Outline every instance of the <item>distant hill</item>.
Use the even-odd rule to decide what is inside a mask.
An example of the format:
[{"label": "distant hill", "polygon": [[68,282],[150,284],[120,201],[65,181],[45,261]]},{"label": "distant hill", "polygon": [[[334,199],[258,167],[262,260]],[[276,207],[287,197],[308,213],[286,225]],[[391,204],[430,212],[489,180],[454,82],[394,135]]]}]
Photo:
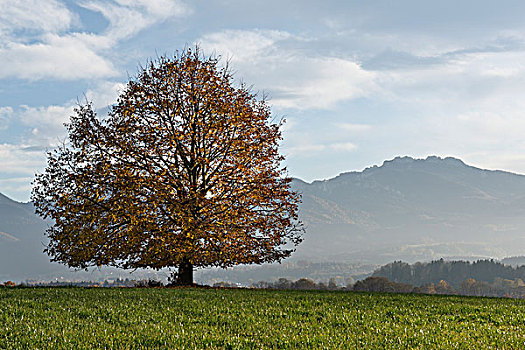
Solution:
[{"label": "distant hill", "polygon": [[[34,206],[30,203],[20,203],[12,200],[0,193],[0,283],[10,280],[21,282],[27,279],[42,280],[66,279],[71,280],[98,280],[102,278],[115,277],[130,278],[129,272],[112,268],[106,268],[101,270],[95,269],[88,271],[76,271],[56,263],[51,263],[48,256],[43,253],[46,242],[45,231],[48,224],[34,213]],[[139,270],[135,273],[133,278],[139,279],[144,278],[155,278],[155,272]]]},{"label": "distant hill", "polygon": [[344,173],[332,179],[307,183],[298,179],[293,181],[293,187],[304,195],[300,216],[309,228],[304,243],[297,249],[296,258],[312,260],[322,259],[371,263],[384,263],[400,259],[412,262],[452,256],[458,259],[522,255],[525,250],[525,176],[502,171],[484,170],[467,165],[458,159],[431,156],[425,159],[415,159],[408,157],[399,157],[359,172]]},{"label": "distant hill", "polygon": [[501,263],[515,267],[521,266],[525,265],[525,256],[515,256],[513,257],[506,257],[508,258],[501,259]]},{"label": "distant hill", "polygon": [[[433,157],[422,159],[399,157],[359,172],[344,173],[332,179],[310,183],[297,179],[292,182],[292,187],[303,194],[300,215],[307,228],[304,241],[289,261],[332,262],[359,264],[383,264],[397,260],[412,262],[443,258],[468,260],[525,255],[525,176],[502,171],[483,170],[467,165],[458,159]],[[28,278],[54,278],[58,276],[81,276],[57,264],[51,264],[43,252],[45,241],[44,232],[47,224],[35,215],[32,204],[16,202],[0,194],[0,281],[9,279],[22,280]],[[122,273],[114,269],[86,273],[83,278],[95,278],[108,271],[116,275]]]},{"label": "distant hill", "polygon": [[8,279],[13,276],[30,277],[31,274],[38,275],[49,271],[49,259],[42,254],[44,247],[44,232],[46,227],[46,223],[34,214],[33,204],[27,203],[22,203],[16,202],[1,194],[0,195],[0,281]]}]

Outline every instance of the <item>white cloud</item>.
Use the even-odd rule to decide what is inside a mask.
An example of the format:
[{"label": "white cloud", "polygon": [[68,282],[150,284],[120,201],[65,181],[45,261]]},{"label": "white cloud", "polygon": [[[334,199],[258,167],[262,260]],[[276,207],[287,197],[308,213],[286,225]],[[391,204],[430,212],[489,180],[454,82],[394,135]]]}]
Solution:
[{"label": "white cloud", "polygon": [[[318,58],[296,57],[295,61],[287,62],[279,67],[275,72],[275,80],[272,87],[268,87],[269,91],[276,91],[276,98],[272,99],[271,104],[283,108],[305,109],[318,108],[329,108],[340,102],[349,100],[369,95],[373,91],[377,89],[374,82],[375,74],[364,70],[355,62],[337,58],[327,57]],[[277,80],[280,75],[283,80]]]},{"label": "white cloud", "polygon": [[290,157],[303,156],[316,156],[323,152],[329,151],[330,152],[349,152],[353,151],[358,148],[356,145],[350,142],[337,142],[333,143],[324,144],[314,143],[301,143],[288,147],[283,148],[283,152]]},{"label": "white cloud", "polygon": [[454,55],[447,59],[443,59],[441,63],[424,66],[417,65],[378,73],[378,82],[382,87],[382,92],[398,101],[406,102],[439,103],[442,107],[450,108],[451,104],[458,105],[486,103],[486,99],[501,95],[501,92],[513,94],[520,93],[525,82],[525,50],[506,52],[476,52]]},{"label": "white cloud", "polygon": [[33,175],[37,169],[42,169],[45,164],[45,155],[43,150],[31,147],[28,145],[16,145],[3,143],[5,144],[0,144],[0,164],[2,164],[2,174],[24,174],[25,178],[28,175]]},{"label": "white cloud", "polygon": [[20,1],[0,0],[0,63],[0,79],[13,77],[31,80],[46,78],[67,79],[92,78],[113,75],[114,70],[111,64],[100,55],[92,45],[94,41],[104,42],[103,38],[96,37],[80,33],[62,34],[70,29],[72,24],[78,21],[78,16],[68,10],[64,4],[55,0],[32,0]]},{"label": "white cloud", "polygon": [[88,35],[60,36],[54,35],[47,35],[45,42],[30,44],[12,42],[0,47],[0,78],[15,77],[30,80],[36,80],[46,78],[52,78],[66,80],[102,78],[115,75],[116,72],[111,62],[99,55],[95,49],[90,44],[94,39]]},{"label": "white cloud", "polygon": [[283,148],[283,152],[288,156],[291,157],[303,155],[307,155],[318,154],[318,153],[326,150],[326,146],[322,144],[297,144],[292,146]]},{"label": "white cloud", "polygon": [[[169,0],[151,0],[79,1],[80,5],[94,11],[98,11],[109,20],[109,28],[101,33],[86,33],[78,30],[80,23],[78,15],[69,11],[62,1],[54,0],[26,0],[22,1],[0,0],[0,79],[17,78],[32,81],[42,79],[69,80],[88,79],[96,82],[96,86],[86,92],[86,98],[93,101],[95,108],[102,108],[115,102],[119,91],[123,85],[106,79],[117,75],[117,68],[113,65],[114,50],[122,41],[157,23],[188,14],[189,10],[181,1]],[[20,132],[21,144],[0,144],[0,162],[1,166],[0,191],[18,200],[27,200],[29,192],[29,178],[45,165],[45,148],[53,147],[66,137],[63,123],[68,121],[77,101],[69,101],[61,105],[43,106],[39,107],[21,106],[17,108],[9,107],[0,107],[0,130],[5,129],[14,119],[16,132]],[[6,179],[6,174],[14,175]]]},{"label": "white cloud", "polygon": [[87,0],[80,3],[81,6],[93,11],[99,12],[110,21],[110,25],[105,35],[114,40],[129,38],[145,28],[155,23],[161,22],[170,18],[183,16],[189,14],[189,9],[181,1],[167,0],[119,0],[109,1]]},{"label": "white cloud", "polygon": [[[55,147],[66,138],[66,130],[63,124],[69,122],[69,117],[73,115],[75,106],[79,103],[84,103],[85,101],[70,100],[63,105],[55,105],[35,107],[21,106],[20,110],[13,113],[12,108],[8,107],[18,120],[24,125],[31,128],[31,133],[26,136],[25,142],[33,146],[42,147]],[[124,86],[122,83],[105,81],[99,84],[86,92],[86,99],[90,102],[92,102],[95,109],[102,109],[115,103],[120,92]]]},{"label": "white cloud", "polygon": [[[85,93],[98,109],[114,102],[121,86],[117,81],[123,64],[139,60],[145,46],[159,45],[159,52],[174,50],[179,45],[199,37],[205,53],[215,52],[231,59],[236,77],[254,85],[254,90],[267,92],[276,113],[287,115],[291,123],[284,127],[283,151],[304,160],[310,154],[316,155],[303,163],[308,172],[300,177],[319,178],[319,172],[310,165],[319,161],[329,173],[346,170],[359,158],[360,166],[401,154],[450,154],[475,160],[475,164],[510,168],[513,162],[523,164],[520,154],[524,153],[525,112],[525,36],[519,11],[507,11],[511,7],[482,4],[476,7],[484,16],[473,16],[466,5],[459,5],[463,12],[441,13],[439,18],[432,16],[434,10],[420,15],[430,16],[431,22],[406,20],[415,18],[412,1],[393,8],[385,2],[379,6],[356,2],[348,5],[319,7],[310,3],[297,9],[291,22],[287,11],[276,10],[277,0],[269,6],[247,2],[186,2],[191,6],[201,9],[188,21],[183,20],[190,10],[179,0],[72,0],[89,10],[73,14],[74,5],[67,8],[65,0],[0,0],[0,78],[87,80],[81,83],[93,87]],[[8,126],[9,140],[20,139],[22,144],[48,148],[66,135],[62,123],[67,120],[76,102],[55,81],[58,105],[36,107],[31,98],[34,91],[17,83],[17,90],[0,107],[0,131]],[[94,33],[83,32],[81,19],[94,30],[103,24],[108,26]],[[496,8],[515,18],[508,23],[506,16],[493,16]],[[90,11],[97,12],[86,18],[78,16]],[[209,20],[212,11],[220,21]],[[24,102],[33,107],[14,107]],[[28,155],[13,149],[20,158]],[[2,89],[9,92],[9,80]],[[144,30],[144,37],[133,37]],[[224,30],[229,28],[242,28],[246,30]],[[37,85],[46,89],[45,81]]]},{"label": "white cloud", "polygon": [[89,89],[86,93],[86,97],[88,101],[92,102],[94,107],[97,109],[101,109],[111,105],[115,104],[119,95],[123,90],[125,88],[125,84],[119,82],[105,81],[98,84],[94,89]]},{"label": "white cloud", "polygon": [[[72,114],[77,102],[72,100],[62,105],[55,105],[35,107],[23,106],[16,110],[10,107],[0,107],[0,129],[2,125],[2,116],[5,115],[27,127],[27,132],[23,137],[22,144],[0,144],[0,162],[1,166],[0,179],[0,193],[3,193],[16,200],[27,201],[30,190],[30,182],[35,172],[42,171],[46,162],[45,150],[56,147],[67,137],[64,123],[69,122],[69,118]],[[94,108],[101,109],[116,102],[119,92],[123,88],[123,84],[115,82],[102,82],[86,92],[86,98],[93,102]],[[17,175],[6,177],[6,174]]]},{"label": "white cloud", "polygon": [[506,169],[518,172],[525,172],[521,154],[525,153],[525,142],[523,136],[525,132],[525,78],[525,50],[495,51],[489,52],[469,52],[457,54],[430,66],[415,65],[393,70],[378,72],[377,82],[382,86],[381,98],[395,108],[390,109],[390,116],[382,118],[382,122],[375,131],[379,132],[384,153],[393,152],[397,155],[409,154],[414,155],[414,150],[428,154],[450,154],[483,168]]},{"label": "white cloud", "polygon": [[206,35],[200,41],[205,51],[221,53],[232,61],[234,70],[250,84],[255,84],[255,88],[270,93],[270,103],[275,107],[296,109],[329,108],[340,102],[368,95],[373,91],[377,89],[374,81],[376,73],[365,71],[359,64],[352,60],[329,56],[313,55],[293,48],[294,44],[307,42],[306,39],[283,31],[261,30],[248,31],[236,30],[229,30]]},{"label": "white cloud", "polygon": [[371,125],[363,124],[343,123],[336,123],[335,126],[340,129],[349,132],[358,132],[356,133],[368,131],[372,128]]},{"label": "white cloud", "polygon": [[356,149],[357,147],[354,143],[348,142],[340,142],[338,143],[334,143],[329,145],[329,148],[335,151],[346,152],[352,151]]},{"label": "white cloud", "polygon": [[77,20],[77,16],[70,12],[63,3],[56,0],[26,0],[22,1],[4,0],[0,0],[0,33],[8,33],[19,30],[28,30],[38,32],[54,33],[68,29],[73,22]]},{"label": "white cloud", "polygon": [[55,147],[66,137],[66,131],[63,124],[69,120],[69,116],[73,114],[73,104],[67,104],[63,106],[32,107],[22,106],[22,110],[18,113],[18,117],[21,122],[32,129],[31,135],[26,136],[26,142],[30,142],[31,146],[44,147]]},{"label": "white cloud", "polygon": [[512,78],[525,73],[525,65],[523,61],[525,58],[525,51],[512,51],[510,52],[483,52],[466,54],[453,61],[462,72],[469,73],[474,77],[491,79],[490,78]]},{"label": "white cloud", "polygon": [[0,78],[13,77],[30,80],[35,80],[49,78],[63,80],[92,79],[112,77],[116,75],[117,71],[106,54],[122,40],[129,38],[147,27],[173,17],[181,16],[189,12],[180,1],[166,0],[146,0],[86,1],[80,4],[88,9],[102,13],[110,22],[108,30],[101,34],[91,34],[80,32],[69,32],[64,34],[78,18],[59,2],[54,0],[36,1],[16,1],[0,0],[0,36],[1,40],[0,45]]},{"label": "white cloud", "polygon": [[[500,111],[486,110],[475,110],[459,114],[455,119],[454,124],[459,130],[464,132],[468,130],[471,135],[475,136],[479,145],[488,142],[492,142],[497,139],[497,136],[503,136],[507,138],[513,138],[522,139],[525,131],[525,112],[519,111],[510,111],[506,108]],[[523,103],[521,108],[525,108],[525,103]]]},{"label": "white cloud", "polygon": [[10,107],[0,107],[0,130],[4,130],[8,128],[11,119],[13,114],[13,109]]},{"label": "white cloud", "polygon": [[0,162],[1,166],[0,189],[1,193],[15,200],[22,201],[28,201],[31,188],[31,182],[35,173],[43,170],[46,163],[44,151],[40,149],[31,147],[27,145],[17,145],[4,143],[0,145]]},{"label": "white cloud", "polygon": [[[221,32],[211,33],[206,35],[199,41],[205,50],[216,53],[237,63],[244,63],[256,61],[264,61],[269,56],[275,56],[277,49],[276,44],[280,41],[292,38],[291,34],[285,31],[269,30],[255,30],[251,31],[235,30],[226,30]],[[280,52],[283,61],[292,58],[287,56],[286,52]],[[266,62],[271,66],[275,62]]]}]

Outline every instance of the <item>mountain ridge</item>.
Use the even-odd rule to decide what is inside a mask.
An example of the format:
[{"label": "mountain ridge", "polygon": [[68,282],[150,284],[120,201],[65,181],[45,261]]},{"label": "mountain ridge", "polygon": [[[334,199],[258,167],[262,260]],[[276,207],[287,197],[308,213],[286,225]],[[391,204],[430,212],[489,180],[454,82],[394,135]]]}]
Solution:
[{"label": "mountain ridge", "polygon": [[[428,255],[427,259],[450,255],[471,255],[493,257],[519,252],[510,241],[517,238],[501,232],[511,232],[522,238],[525,227],[520,217],[525,217],[525,175],[497,170],[489,170],[473,167],[456,158],[431,156],[424,159],[415,159],[411,157],[398,157],[386,161],[380,166],[373,166],[358,172],[346,172],[330,179],[308,183],[293,181],[293,187],[303,194],[302,213],[301,217],[306,223],[312,236],[324,239],[313,239],[298,249],[298,255],[314,255],[315,245],[323,244],[334,256],[358,259],[368,259],[365,255],[378,257],[377,251],[384,248],[388,253],[380,253],[386,262],[391,258],[402,258],[410,260]],[[411,246],[424,246],[426,242],[428,247],[417,254],[405,253]],[[343,246],[359,247],[363,254],[345,253]],[[455,245],[449,242],[457,242],[456,246],[465,249],[450,249]],[[439,251],[430,247],[450,247]],[[525,249],[525,245],[520,243],[519,248]],[[470,244],[471,248],[465,248],[465,244]],[[331,244],[334,240],[340,244]]]},{"label": "mountain ridge", "polygon": [[425,162],[429,163],[430,162],[445,164],[454,164],[489,173],[494,173],[514,175],[521,177],[525,177],[525,174],[516,173],[514,172],[496,169],[485,169],[470,165],[467,164],[463,161],[461,159],[449,156],[445,157],[433,156],[428,156],[425,158],[416,158],[408,156],[398,156],[390,160],[386,160],[380,165],[374,165],[367,167],[360,171],[351,171],[343,172],[333,177],[327,179],[315,180],[308,182],[299,178],[295,178],[293,179],[310,185],[316,183],[321,183],[338,179],[342,177],[354,175],[361,175],[366,174],[377,169],[384,168],[392,165],[405,164],[411,164]]}]

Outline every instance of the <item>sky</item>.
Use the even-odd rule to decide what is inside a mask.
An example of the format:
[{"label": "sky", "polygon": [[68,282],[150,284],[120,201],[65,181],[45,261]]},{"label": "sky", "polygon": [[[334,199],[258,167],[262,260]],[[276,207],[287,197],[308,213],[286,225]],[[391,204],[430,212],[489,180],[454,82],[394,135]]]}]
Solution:
[{"label": "sky", "polygon": [[360,170],[398,156],[425,157],[429,155],[452,156],[478,167],[525,173],[525,12],[525,2],[521,0],[450,0],[432,1],[410,0],[343,1],[283,0],[250,1],[244,0],[0,0],[0,188],[0,192],[18,201],[28,201],[33,177],[45,168],[47,152],[66,139],[64,125],[77,104],[89,100],[102,114],[115,101],[123,87],[149,59],[174,53],[197,43],[206,55],[215,54],[230,62],[237,84],[245,83],[261,96],[267,95],[274,116],[286,119],[281,149],[289,175],[308,181],[330,178],[343,172]]}]

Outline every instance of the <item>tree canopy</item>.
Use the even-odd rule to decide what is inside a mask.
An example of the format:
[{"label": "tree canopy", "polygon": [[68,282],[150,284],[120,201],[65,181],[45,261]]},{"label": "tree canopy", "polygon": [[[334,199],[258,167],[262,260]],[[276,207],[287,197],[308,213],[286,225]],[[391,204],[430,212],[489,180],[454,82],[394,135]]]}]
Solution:
[{"label": "tree canopy", "polygon": [[61,146],[48,153],[47,166],[42,174],[37,175],[33,185],[32,198],[38,214],[54,221],[47,231],[50,242],[46,249],[52,260],[77,268],[107,265],[126,268],[179,268],[175,276],[180,284],[193,283],[193,267],[219,266],[226,267],[241,264],[276,262],[290,255],[301,240],[302,226],[298,219],[299,195],[290,189],[290,180],[281,164],[284,158],[278,152],[282,121],[275,121],[266,100],[260,100],[243,85],[236,87],[230,70],[215,57],[204,57],[197,48],[186,50],[171,57],[161,57],[148,63],[126,86],[106,117],[99,118],[90,103],[78,105],[67,126],[68,138]]}]

